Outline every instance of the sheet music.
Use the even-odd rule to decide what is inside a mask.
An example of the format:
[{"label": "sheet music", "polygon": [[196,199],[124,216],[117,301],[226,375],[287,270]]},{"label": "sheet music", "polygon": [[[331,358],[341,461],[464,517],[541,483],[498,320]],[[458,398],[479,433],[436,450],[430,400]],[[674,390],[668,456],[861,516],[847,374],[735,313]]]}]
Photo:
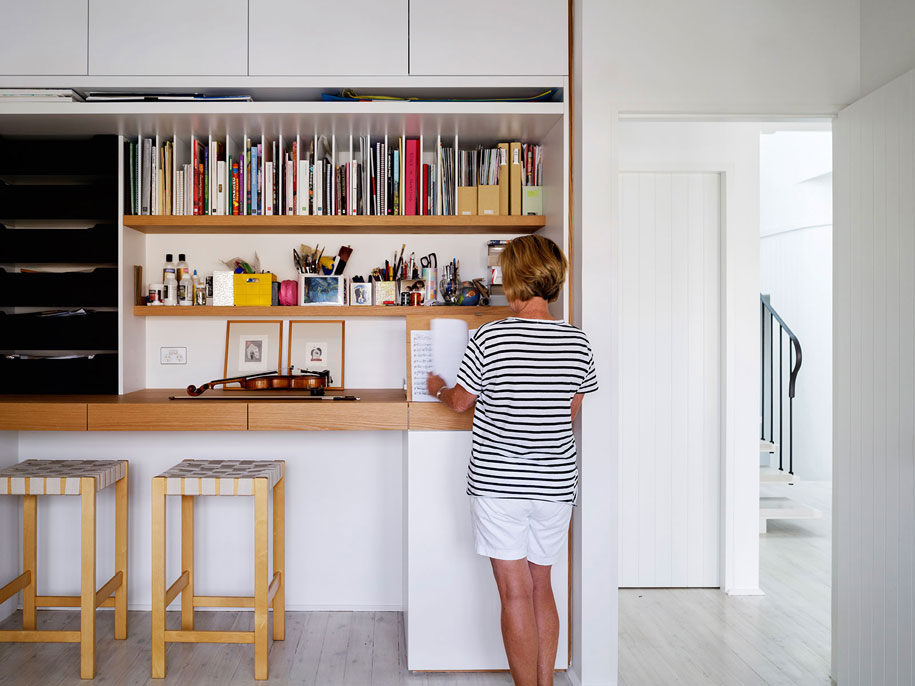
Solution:
[{"label": "sheet music", "polygon": [[427,376],[432,370],[432,336],[430,330],[412,330],[411,335],[411,366],[412,400],[420,402],[438,402],[435,397],[428,395],[426,385]]}]

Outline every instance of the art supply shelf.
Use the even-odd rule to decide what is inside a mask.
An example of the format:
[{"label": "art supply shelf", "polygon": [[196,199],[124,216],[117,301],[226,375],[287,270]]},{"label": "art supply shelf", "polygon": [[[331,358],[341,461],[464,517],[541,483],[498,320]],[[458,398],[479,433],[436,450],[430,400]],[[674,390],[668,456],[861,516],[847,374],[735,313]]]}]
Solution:
[{"label": "art supply shelf", "polygon": [[399,306],[333,306],[314,305],[310,306],[224,306],[134,306],[133,311],[135,316],[167,317],[172,316],[215,317],[261,316],[283,317],[316,316],[339,317],[343,316],[376,317],[433,316],[475,315],[496,319],[511,316],[511,310],[504,306],[423,306],[419,307]]},{"label": "art supply shelf", "polygon": [[164,215],[126,215],[123,221],[124,226],[148,234],[176,234],[195,233],[218,234],[305,234],[328,233],[377,234],[475,234],[532,233],[546,226],[545,216],[462,216],[456,215],[416,216],[316,215],[296,216],[186,216]]}]

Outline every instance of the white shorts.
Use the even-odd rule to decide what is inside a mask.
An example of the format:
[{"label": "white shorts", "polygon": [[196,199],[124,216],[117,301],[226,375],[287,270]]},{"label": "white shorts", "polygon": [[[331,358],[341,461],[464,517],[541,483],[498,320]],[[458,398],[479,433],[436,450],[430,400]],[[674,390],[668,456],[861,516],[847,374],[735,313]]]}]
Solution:
[{"label": "white shorts", "polygon": [[552,565],[566,543],[572,507],[571,503],[564,503],[533,500],[470,496],[471,517],[476,553],[495,559],[512,560],[527,558],[530,562],[540,565]]}]

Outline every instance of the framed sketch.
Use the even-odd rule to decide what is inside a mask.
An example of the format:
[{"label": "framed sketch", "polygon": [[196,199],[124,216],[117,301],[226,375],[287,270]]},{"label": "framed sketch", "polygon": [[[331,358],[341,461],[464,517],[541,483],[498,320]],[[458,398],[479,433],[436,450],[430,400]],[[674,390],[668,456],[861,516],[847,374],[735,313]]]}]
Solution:
[{"label": "framed sketch", "polygon": [[311,274],[301,274],[299,278],[299,305],[345,305],[346,283],[344,276],[326,276]]},{"label": "framed sketch", "polygon": [[349,304],[352,306],[372,305],[372,284],[369,282],[350,283],[350,299]]},{"label": "framed sketch", "polygon": [[276,371],[280,371],[282,355],[282,320],[263,320],[259,321],[241,320],[229,320],[226,324],[226,342],[223,374],[225,378]]},{"label": "framed sketch", "polygon": [[290,320],[289,325],[288,362],[287,373],[296,374],[305,371],[330,371],[330,379],[327,387],[333,389],[344,388],[345,321],[341,320],[322,320],[318,321]]}]

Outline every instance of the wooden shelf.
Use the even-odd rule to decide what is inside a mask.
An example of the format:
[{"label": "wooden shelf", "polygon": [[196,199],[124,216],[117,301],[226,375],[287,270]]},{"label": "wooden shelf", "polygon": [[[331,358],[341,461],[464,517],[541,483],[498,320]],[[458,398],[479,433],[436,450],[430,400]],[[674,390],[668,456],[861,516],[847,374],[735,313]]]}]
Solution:
[{"label": "wooden shelf", "polygon": [[348,216],[344,215],[302,216],[177,216],[126,215],[122,218],[124,226],[149,234],[201,233],[206,234],[302,234],[338,232],[356,234],[476,234],[533,233],[545,226],[545,216]]},{"label": "wooden shelf", "polygon": [[474,307],[452,306],[428,306],[416,307],[394,306],[326,306],[312,305],[310,306],[219,306],[134,306],[133,310],[134,316],[167,316],[218,317],[252,316],[275,317],[309,316],[342,317],[340,316],[401,317],[413,315],[428,316],[447,316],[466,315],[485,316],[491,319],[496,319],[511,316],[511,310],[505,306]]}]

